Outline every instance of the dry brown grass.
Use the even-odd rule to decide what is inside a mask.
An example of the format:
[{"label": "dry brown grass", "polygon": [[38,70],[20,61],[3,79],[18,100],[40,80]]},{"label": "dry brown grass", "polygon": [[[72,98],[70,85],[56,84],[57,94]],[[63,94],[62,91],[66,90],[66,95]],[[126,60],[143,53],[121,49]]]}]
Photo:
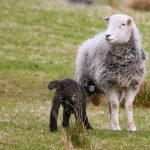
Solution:
[{"label": "dry brown grass", "polygon": [[137,106],[139,106],[150,107],[150,83],[148,81],[144,81],[143,84],[142,84],[140,89],[136,97],[135,104]]},{"label": "dry brown grass", "polygon": [[150,9],[150,0],[129,0],[128,5],[129,6],[135,9],[142,10],[144,10],[149,11]]}]

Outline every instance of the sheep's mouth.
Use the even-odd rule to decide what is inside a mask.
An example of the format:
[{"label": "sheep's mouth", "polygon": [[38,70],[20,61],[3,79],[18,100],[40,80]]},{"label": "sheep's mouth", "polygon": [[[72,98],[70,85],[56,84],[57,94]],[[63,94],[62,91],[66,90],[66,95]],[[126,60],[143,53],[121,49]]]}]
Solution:
[{"label": "sheep's mouth", "polygon": [[112,39],[106,38],[107,41],[111,41],[115,39]]},{"label": "sheep's mouth", "polygon": [[107,39],[106,38],[107,42],[112,43],[113,44],[118,42],[114,39]]}]

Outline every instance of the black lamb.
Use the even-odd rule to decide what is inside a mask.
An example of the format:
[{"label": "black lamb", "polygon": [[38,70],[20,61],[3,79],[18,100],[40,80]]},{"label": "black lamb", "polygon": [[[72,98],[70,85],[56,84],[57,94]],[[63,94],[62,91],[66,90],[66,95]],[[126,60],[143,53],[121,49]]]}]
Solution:
[{"label": "black lamb", "polygon": [[57,119],[60,105],[64,106],[63,107],[63,118],[62,125],[64,128],[69,127],[69,119],[72,113],[75,117],[78,124],[78,125],[83,123],[85,129],[92,129],[92,128],[88,120],[87,114],[86,111],[86,107],[88,99],[88,96],[94,94],[96,88],[92,81],[84,82],[86,83],[82,86],[78,85],[74,80],[67,78],[61,81],[55,80],[50,82],[48,86],[49,90],[52,90],[56,88],[56,91],[54,96],[51,110],[50,115],[50,125],[49,123],[50,131],[52,131],[52,132],[57,130]]}]

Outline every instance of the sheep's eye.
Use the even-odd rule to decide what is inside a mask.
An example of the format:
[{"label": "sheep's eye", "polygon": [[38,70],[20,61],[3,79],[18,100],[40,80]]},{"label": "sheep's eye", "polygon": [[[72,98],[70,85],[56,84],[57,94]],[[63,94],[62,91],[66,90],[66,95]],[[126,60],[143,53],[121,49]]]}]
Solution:
[{"label": "sheep's eye", "polygon": [[124,22],[122,25],[121,23],[121,26],[125,26]]}]

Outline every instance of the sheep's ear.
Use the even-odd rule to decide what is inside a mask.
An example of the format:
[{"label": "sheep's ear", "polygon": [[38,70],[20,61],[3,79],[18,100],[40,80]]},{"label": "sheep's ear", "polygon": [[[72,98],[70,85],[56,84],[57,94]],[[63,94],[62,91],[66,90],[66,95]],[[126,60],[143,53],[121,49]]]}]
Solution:
[{"label": "sheep's ear", "polygon": [[127,21],[127,25],[129,25],[130,26],[132,22],[132,19],[129,18]]},{"label": "sheep's ear", "polygon": [[55,80],[53,81],[51,81],[48,86],[49,91],[50,90],[53,90],[54,89],[60,85],[61,81]]},{"label": "sheep's ear", "polygon": [[102,18],[107,22],[109,21],[110,17],[107,16],[107,17]]}]

